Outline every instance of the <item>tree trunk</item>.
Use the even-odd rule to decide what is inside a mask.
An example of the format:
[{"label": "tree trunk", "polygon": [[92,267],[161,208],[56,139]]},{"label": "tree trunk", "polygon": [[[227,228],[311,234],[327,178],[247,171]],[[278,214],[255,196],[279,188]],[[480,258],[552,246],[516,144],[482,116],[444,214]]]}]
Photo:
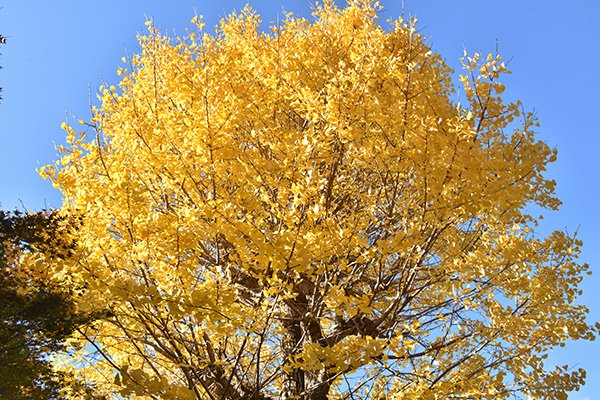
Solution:
[{"label": "tree trunk", "polygon": [[328,394],[331,386],[331,374],[324,370],[322,370],[309,375],[305,377],[305,395],[303,396],[303,400],[323,400],[328,398]]},{"label": "tree trunk", "polygon": [[[292,309],[286,304],[284,311],[285,317],[282,323],[284,330],[282,340],[283,364],[285,365],[289,359],[299,352],[302,348],[302,331],[300,321],[296,318]],[[281,400],[299,399],[304,390],[305,384],[304,373],[301,369],[295,368],[288,372],[284,372],[281,397],[280,395]]]}]

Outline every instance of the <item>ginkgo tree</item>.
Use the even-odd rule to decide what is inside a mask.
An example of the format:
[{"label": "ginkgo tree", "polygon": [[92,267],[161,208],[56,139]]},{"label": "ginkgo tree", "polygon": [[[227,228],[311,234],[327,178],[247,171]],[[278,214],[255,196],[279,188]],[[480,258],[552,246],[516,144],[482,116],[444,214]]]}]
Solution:
[{"label": "ginkgo tree", "polygon": [[58,163],[39,170],[64,194],[63,213],[79,218],[74,257],[54,267],[56,278],[77,288],[77,308],[84,313],[109,308],[110,315],[78,330],[68,341],[68,350],[53,357],[56,368],[71,373],[109,399],[499,399],[510,398],[563,399],[583,383],[585,371],[544,364],[550,350],[572,339],[593,340],[599,328],[586,324],[586,307],[576,304],[580,282],[588,267],[576,261],[581,242],[561,230],[545,236],[536,231],[539,218],[527,211],[535,208],[558,209],[553,182],[543,175],[557,153],[535,137],[536,119],[519,104],[503,102],[501,76],[508,71],[499,56],[464,55],[461,82],[464,99],[459,105],[450,69],[416,30],[413,21],[390,21],[386,28],[378,24],[378,3],[354,0],[342,9],[330,0],[316,7],[311,21],[291,15],[265,32],[258,15],[249,8],[225,18],[213,35],[204,32],[201,18],[193,18],[194,29],[184,38],[167,38],[149,23],[149,34],[139,37],[141,52],[120,69],[120,85],[101,88],[100,103],[81,130],[65,125],[67,140]]}]

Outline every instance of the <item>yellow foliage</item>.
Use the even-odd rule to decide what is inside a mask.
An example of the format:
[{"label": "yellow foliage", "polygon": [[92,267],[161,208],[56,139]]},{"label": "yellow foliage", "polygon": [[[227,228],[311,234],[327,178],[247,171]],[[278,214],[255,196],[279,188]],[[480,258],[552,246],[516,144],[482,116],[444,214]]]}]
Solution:
[{"label": "yellow foliage", "polygon": [[316,8],[312,22],[290,15],[267,33],[259,31],[260,18],[249,7],[223,20],[215,36],[204,33],[196,17],[198,32],[178,41],[163,36],[149,23],[149,34],[140,38],[141,53],[131,59],[131,70],[120,69],[120,85],[101,89],[99,107],[88,125],[96,128],[85,135],[65,125],[69,142],[58,165],[40,170],[64,195],[63,211],[80,216],[77,262],[67,268],[72,280],[85,285],[80,308],[110,307],[113,316],[81,331],[61,362],[102,394],[141,399],[208,399],[343,398],[404,399],[507,398],[515,392],[557,400],[581,383],[577,372],[544,370],[543,358],[550,348],[570,339],[592,339],[597,331],[585,323],[586,308],[574,304],[581,275],[588,267],[575,261],[580,242],[560,231],[544,238],[535,232],[537,220],[525,211],[528,204],[557,209],[553,183],[542,175],[557,152],[535,138],[536,119],[517,103],[505,104],[499,96],[505,89],[499,78],[508,71],[499,56],[465,55],[463,81],[467,104],[456,104],[450,70],[409,21],[394,21],[389,29],[377,24],[377,3],[353,0],[343,9],[328,1]]}]

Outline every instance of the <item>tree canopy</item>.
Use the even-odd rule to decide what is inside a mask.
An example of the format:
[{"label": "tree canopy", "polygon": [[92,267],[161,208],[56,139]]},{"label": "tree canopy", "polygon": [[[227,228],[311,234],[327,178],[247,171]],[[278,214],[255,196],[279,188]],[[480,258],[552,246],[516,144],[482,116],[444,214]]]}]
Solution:
[{"label": "tree canopy", "polygon": [[[77,315],[68,287],[45,280],[43,270],[48,267],[39,261],[47,257],[55,262],[68,256],[73,247],[69,234],[69,223],[55,211],[29,213],[0,211],[0,366],[0,398],[10,400],[28,400],[59,399],[62,386],[66,388],[71,381],[65,374],[54,372],[47,357],[50,353],[64,349],[62,341],[76,329],[91,319],[91,315]],[[76,384],[69,389],[80,395],[86,393],[86,385]],[[92,393],[88,392],[87,398],[93,398]],[[37,264],[38,270],[29,268]]]},{"label": "tree canopy", "polygon": [[576,262],[581,242],[561,230],[545,236],[536,231],[539,218],[527,212],[532,205],[555,211],[561,202],[554,196],[554,182],[543,175],[557,152],[535,137],[536,119],[518,103],[503,102],[501,76],[508,71],[499,55],[464,55],[461,82],[464,99],[460,104],[449,67],[427,44],[412,21],[394,20],[385,28],[378,23],[378,5],[369,1],[351,1],[344,9],[327,0],[315,9],[313,22],[290,15],[264,33],[259,18],[249,7],[224,19],[214,36],[204,32],[201,18],[193,18],[196,29],[183,38],[168,39],[149,23],[149,34],[140,37],[141,53],[131,58],[118,86],[101,88],[100,103],[86,129],[78,130],[66,124],[67,140],[58,163],[39,170],[64,194],[63,214],[78,216],[74,256],[53,266],[53,275],[78,287],[76,309],[84,314],[110,308],[110,316],[74,332],[55,364],[108,398],[157,399],[499,399],[523,396],[561,400],[583,383],[585,371],[544,365],[549,350],[571,339],[593,339],[599,329],[585,323],[586,308],[575,303],[587,265]]}]

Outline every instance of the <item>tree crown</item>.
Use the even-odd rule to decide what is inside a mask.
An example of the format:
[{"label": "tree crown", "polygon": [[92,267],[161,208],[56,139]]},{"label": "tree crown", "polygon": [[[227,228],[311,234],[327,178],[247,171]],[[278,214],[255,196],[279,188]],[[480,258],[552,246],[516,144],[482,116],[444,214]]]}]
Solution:
[{"label": "tree crown", "polygon": [[535,137],[536,119],[517,103],[503,103],[501,75],[507,72],[500,56],[465,55],[462,80],[467,104],[457,104],[450,70],[439,55],[432,51],[410,21],[394,21],[388,30],[377,24],[377,3],[353,0],[342,10],[329,0],[315,9],[313,22],[290,15],[267,33],[259,30],[260,17],[248,8],[223,20],[215,36],[203,33],[201,19],[193,20],[199,30],[178,41],[163,36],[150,25],[149,34],[140,38],[142,52],[131,59],[118,87],[103,87],[88,134],[66,126],[68,146],[61,148],[60,168],[46,167],[39,171],[64,193],[64,211],[81,216],[76,261],[64,268],[73,280],[86,283],[79,306],[84,311],[109,304],[113,316],[76,335],[63,366],[108,396],[116,393],[133,398],[315,399],[328,397],[433,399],[453,396],[472,399],[505,398],[517,393],[558,400],[583,382],[584,371],[547,370],[543,363],[549,349],[571,339],[593,339],[597,330],[585,324],[586,309],[574,303],[585,266],[576,261],[580,241],[558,230],[545,238],[536,233],[537,219],[526,212],[529,203],[555,210],[554,182],[543,175],[557,153]]}]

